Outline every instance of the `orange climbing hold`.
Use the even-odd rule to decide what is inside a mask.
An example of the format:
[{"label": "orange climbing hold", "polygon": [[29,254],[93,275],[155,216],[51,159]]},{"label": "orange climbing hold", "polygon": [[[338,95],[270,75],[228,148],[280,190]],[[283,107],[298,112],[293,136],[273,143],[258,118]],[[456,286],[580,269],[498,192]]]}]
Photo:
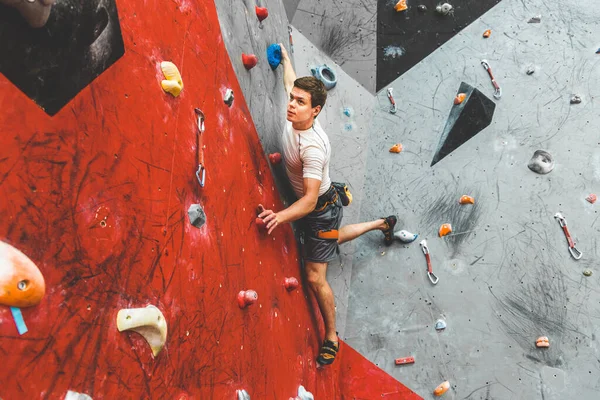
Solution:
[{"label": "orange climbing hold", "polygon": [[266,8],[255,6],[255,9],[258,20],[261,22],[268,17],[268,9]]},{"label": "orange climbing hold", "polygon": [[447,235],[452,232],[452,229],[450,224],[448,223],[444,223],[446,224],[442,224],[439,230],[439,236],[442,237]]},{"label": "orange climbing hold", "polygon": [[45,282],[42,274],[32,260],[20,251],[7,243],[0,241],[0,304],[13,307],[23,308],[38,305],[45,294]]},{"label": "orange climbing hold", "polygon": [[594,204],[597,200],[597,195],[595,194],[591,194],[587,196],[586,199],[589,203]]},{"label": "orange climbing hold", "polygon": [[242,53],[242,61],[246,69],[249,70],[256,66],[258,62],[258,59],[256,55],[252,54],[246,54]]},{"label": "orange climbing hold", "polygon": [[389,149],[389,152],[396,153],[400,153],[403,149],[403,148],[402,144],[398,144],[400,143],[396,144]]},{"label": "orange climbing hold", "polygon": [[548,348],[550,345],[548,337],[542,336],[543,337],[539,337],[536,341],[536,347],[541,348]]},{"label": "orange climbing hold", "polygon": [[394,7],[397,12],[401,12],[407,10],[408,7],[407,6],[406,0],[399,0],[395,7]]},{"label": "orange climbing hold", "polygon": [[459,93],[455,98],[454,100],[454,104],[457,105],[461,104],[465,99],[466,98],[466,94],[464,93]]},{"label": "orange climbing hold", "polygon": [[447,392],[450,388],[450,384],[449,381],[445,381],[436,387],[433,392],[435,396],[440,396]]},{"label": "orange climbing hold", "polygon": [[465,204],[474,204],[475,202],[474,198],[470,196],[466,195],[462,195],[459,201],[459,203],[464,205]]},{"label": "orange climbing hold", "polygon": [[490,31],[492,30],[487,29],[489,30],[487,30],[483,33],[483,37],[485,38],[489,38],[492,32]]}]

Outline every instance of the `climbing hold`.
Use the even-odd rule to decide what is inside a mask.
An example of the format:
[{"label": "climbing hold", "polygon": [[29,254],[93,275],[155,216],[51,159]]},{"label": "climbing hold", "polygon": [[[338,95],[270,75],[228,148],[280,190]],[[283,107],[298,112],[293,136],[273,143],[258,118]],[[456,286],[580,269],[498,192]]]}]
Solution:
[{"label": "climbing hold", "polygon": [[489,29],[485,31],[484,30],[483,37],[485,38],[489,38],[491,35],[492,31]]},{"label": "climbing hold", "polygon": [[198,204],[191,204],[188,210],[188,215],[191,225],[197,228],[201,228],[205,224],[206,220],[206,215],[202,207]]},{"label": "climbing hold", "polygon": [[167,338],[167,323],[161,311],[156,306],[150,305],[144,308],[122,309],[117,313],[117,327],[119,332],[131,330],[143,336],[150,346],[155,358],[165,345]]},{"label": "climbing hold", "polygon": [[406,0],[399,0],[395,6],[396,7],[394,7],[397,12],[401,12],[407,10],[408,6],[407,8]]},{"label": "climbing hold", "polygon": [[446,15],[453,13],[453,7],[451,4],[447,3],[443,3],[436,6],[436,10],[439,14]]},{"label": "climbing hold", "polygon": [[273,153],[268,156],[271,163],[271,164],[276,165],[281,163],[282,159],[282,158],[281,154],[277,152],[278,153]]},{"label": "climbing hold", "polygon": [[395,359],[395,365],[400,365],[411,364],[415,362],[415,361],[414,357],[410,356],[408,357],[399,358]]},{"label": "climbing hold", "polygon": [[69,390],[66,395],[64,399],[65,400],[94,400],[89,395],[76,392],[72,391]]},{"label": "climbing hold", "polygon": [[279,44],[271,44],[267,49],[267,56],[268,62],[271,68],[274,70],[279,66],[282,60],[282,56],[281,47]]},{"label": "climbing hold", "polygon": [[537,150],[534,154],[530,160],[528,164],[528,168],[533,171],[540,174],[546,174],[552,171],[554,167],[554,163],[553,158],[549,153],[543,150]]},{"label": "climbing hold", "polygon": [[400,153],[403,149],[403,148],[402,144],[398,144],[400,143],[393,145],[389,150],[389,152],[396,153]]},{"label": "climbing hold", "polygon": [[405,230],[396,231],[393,235],[394,238],[399,240],[402,242],[406,243],[410,243],[414,241],[418,238],[418,234],[414,234],[409,232]]},{"label": "climbing hold", "polygon": [[447,392],[450,388],[450,384],[449,381],[446,381],[442,383],[435,388],[433,394],[436,396],[440,396]]},{"label": "climbing hold", "polygon": [[256,55],[252,54],[248,54],[242,53],[242,61],[246,69],[249,70],[256,66],[258,62],[258,59]]},{"label": "climbing hold", "polygon": [[312,393],[307,391],[301,384],[298,389],[298,394],[296,400],[314,400],[314,397]]},{"label": "climbing hold", "polygon": [[600,48],[598,48],[595,53],[598,54],[600,54]]},{"label": "climbing hold", "polygon": [[34,264],[32,260],[20,251],[7,243],[0,241],[0,304],[12,307],[22,308],[38,305],[45,294],[45,283],[44,278],[37,266]]},{"label": "climbing hold", "polygon": [[474,198],[470,196],[466,195],[463,195],[459,200],[459,204],[474,204],[475,202]]},{"label": "climbing hold", "polygon": [[298,288],[299,284],[298,280],[294,277],[284,278],[284,286],[288,291],[292,291]]},{"label": "climbing hold", "polygon": [[447,223],[443,224],[442,224],[439,230],[439,236],[442,237],[447,235],[452,232],[451,224]]},{"label": "climbing hold", "polygon": [[466,98],[466,94],[464,93],[459,93],[455,98],[454,100],[454,104],[457,105],[461,104],[465,99]]},{"label": "climbing hold", "polygon": [[589,203],[594,204],[596,202],[597,198],[598,197],[594,194],[589,194],[586,198],[586,199]]},{"label": "climbing hold", "polygon": [[257,217],[256,219],[255,217],[255,223],[260,230],[265,230],[266,228],[266,224],[262,218]]},{"label": "climbing hold", "polygon": [[419,6],[417,7],[419,11],[424,12],[428,11],[427,10],[427,6],[422,4],[421,5],[417,5]]},{"label": "climbing hold", "polygon": [[537,15],[539,16],[535,16],[531,18],[528,22],[529,23],[540,23],[541,21],[541,15]]},{"label": "climbing hold", "polygon": [[592,275],[592,273],[593,273],[591,269],[586,269],[583,271],[583,275],[588,277]]},{"label": "climbing hold", "polygon": [[346,106],[343,110],[343,114],[347,116],[347,117],[351,117],[352,113],[352,109],[347,107]]},{"label": "climbing hold", "polygon": [[570,100],[570,104],[580,104],[582,101],[581,97],[578,95],[573,95]]},{"label": "climbing hold", "polygon": [[228,88],[224,96],[224,101],[230,108],[234,100],[234,97],[233,90]]},{"label": "climbing hold", "polygon": [[336,85],[337,81],[337,77],[335,73],[331,68],[326,65],[322,65],[314,68],[311,68],[311,72],[313,76],[320,80],[324,83],[326,90],[332,89]]},{"label": "climbing hold", "polygon": [[267,8],[255,6],[255,9],[258,20],[261,22],[268,17],[269,13]]},{"label": "climbing hold", "polygon": [[548,348],[550,345],[548,337],[542,336],[536,340],[536,347],[541,348]]},{"label": "climbing hold", "polygon": [[161,69],[166,80],[162,80],[161,85],[164,91],[171,94],[175,97],[179,96],[180,93],[183,89],[183,85],[182,78],[178,69],[172,62],[167,61],[163,61],[161,64]]},{"label": "climbing hold", "polygon": [[257,293],[253,290],[249,290],[243,291],[243,290],[238,293],[238,294],[237,298],[239,307],[243,309],[250,305],[255,303],[257,301],[258,297]]},{"label": "climbing hold", "polygon": [[238,390],[236,391],[237,395],[237,400],[251,400],[250,396],[246,390]]},{"label": "climbing hold", "polygon": [[446,329],[447,325],[445,321],[442,319],[438,319],[435,324],[435,328],[437,331],[441,331]]},{"label": "climbing hold", "polygon": [[528,76],[529,75],[532,75],[535,71],[535,67],[533,66],[529,66],[526,72]]}]

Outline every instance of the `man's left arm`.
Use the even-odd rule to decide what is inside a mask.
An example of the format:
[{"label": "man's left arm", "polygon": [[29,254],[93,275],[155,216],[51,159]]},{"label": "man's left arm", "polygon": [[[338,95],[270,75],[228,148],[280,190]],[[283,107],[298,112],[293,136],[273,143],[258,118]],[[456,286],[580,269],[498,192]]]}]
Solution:
[{"label": "man's left arm", "polygon": [[278,226],[281,224],[292,222],[302,218],[310,213],[315,209],[318,199],[318,195],[320,187],[321,181],[317,179],[309,178],[303,178],[304,196],[299,199],[287,208],[277,213],[276,213],[271,210],[266,210],[258,216],[264,219],[269,234]]}]

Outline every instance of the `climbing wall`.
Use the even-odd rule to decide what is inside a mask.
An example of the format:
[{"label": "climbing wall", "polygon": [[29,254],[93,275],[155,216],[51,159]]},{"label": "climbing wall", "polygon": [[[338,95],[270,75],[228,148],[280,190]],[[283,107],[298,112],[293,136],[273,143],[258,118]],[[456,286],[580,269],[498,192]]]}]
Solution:
[{"label": "climbing wall", "polygon": [[[13,68],[0,76],[0,127],[0,221],[0,240],[20,250],[35,263],[45,278],[46,294],[39,305],[20,309],[27,332],[19,335],[10,308],[0,304],[0,355],[4,364],[0,374],[0,398],[7,400],[26,398],[64,399],[69,390],[98,399],[130,398],[169,399],[235,399],[237,390],[245,390],[254,399],[286,399],[295,396],[301,384],[318,399],[370,398],[419,399],[417,395],[343,343],[338,362],[328,369],[317,371],[314,361],[322,336],[320,318],[300,273],[298,254],[291,228],[287,225],[268,237],[254,223],[258,203],[274,209],[283,208],[272,172],[232,65],[224,44],[215,6],[211,1],[133,2],[99,0],[80,10],[67,1],[57,3],[44,29],[31,31],[14,11],[0,7],[0,16],[21,33],[15,48],[28,45],[33,55],[47,61],[49,71]],[[159,308],[169,331],[163,348],[156,355],[140,334],[118,330],[117,315],[121,309],[144,308],[149,305]],[[81,49],[82,74],[71,66],[60,67],[51,50],[69,39]],[[161,90],[163,61],[172,61],[180,70],[184,89],[177,98]],[[74,85],[49,100],[39,96],[39,88],[62,90],[53,79],[73,81]],[[188,209],[197,204],[206,214],[206,223],[198,229],[190,224]],[[243,309],[238,303],[238,293],[255,289],[259,299]],[[206,117],[201,148],[198,144],[198,122],[194,108],[200,108]],[[196,176],[199,151],[204,157],[206,180],[203,188]],[[288,277],[297,277],[300,287],[287,291],[283,284]],[[229,88],[236,96],[229,107],[222,99]],[[32,90],[26,90],[20,83],[37,78]],[[2,31],[1,43],[12,42],[8,29]],[[74,26],[86,33],[82,38],[74,34]],[[253,5],[247,4],[248,16],[253,12]],[[74,71],[68,80],[65,71]]]}]

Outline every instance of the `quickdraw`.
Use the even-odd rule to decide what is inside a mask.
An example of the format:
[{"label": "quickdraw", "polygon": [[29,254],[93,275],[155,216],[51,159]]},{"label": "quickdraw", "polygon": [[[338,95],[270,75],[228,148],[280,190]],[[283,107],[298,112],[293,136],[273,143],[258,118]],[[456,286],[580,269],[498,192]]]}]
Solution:
[{"label": "quickdraw", "polygon": [[425,256],[427,264],[427,273],[428,277],[432,284],[436,285],[440,279],[433,273],[432,268],[431,261],[429,251],[426,240],[420,241],[420,245]]},{"label": "quickdraw", "polygon": [[493,95],[495,99],[500,99],[502,95],[502,91],[499,85],[496,81],[492,73],[491,67],[490,66],[487,60],[482,60],[481,63],[488,73],[491,79],[493,85],[495,89],[495,91]]},{"label": "quickdraw", "polygon": [[387,95],[391,105],[389,112],[394,115],[397,111],[397,106],[393,96],[393,88],[388,88],[387,91]]},{"label": "quickdraw", "polygon": [[582,253],[577,249],[576,250],[575,244],[569,232],[567,227],[567,223],[565,217],[561,213],[557,212],[554,217],[559,223],[562,228],[567,240],[569,247],[569,251],[574,259],[578,260],[582,257]]},{"label": "quickdraw", "polygon": [[205,185],[206,169],[204,165],[204,156],[202,140],[203,138],[203,133],[205,129],[205,123],[204,125],[205,118],[204,114],[199,108],[195,108],[195,113],[197,118],[198,136],[197,143],[198,165],[198,169],[196,172],[196,176],[202,188],[204,188]]}]

